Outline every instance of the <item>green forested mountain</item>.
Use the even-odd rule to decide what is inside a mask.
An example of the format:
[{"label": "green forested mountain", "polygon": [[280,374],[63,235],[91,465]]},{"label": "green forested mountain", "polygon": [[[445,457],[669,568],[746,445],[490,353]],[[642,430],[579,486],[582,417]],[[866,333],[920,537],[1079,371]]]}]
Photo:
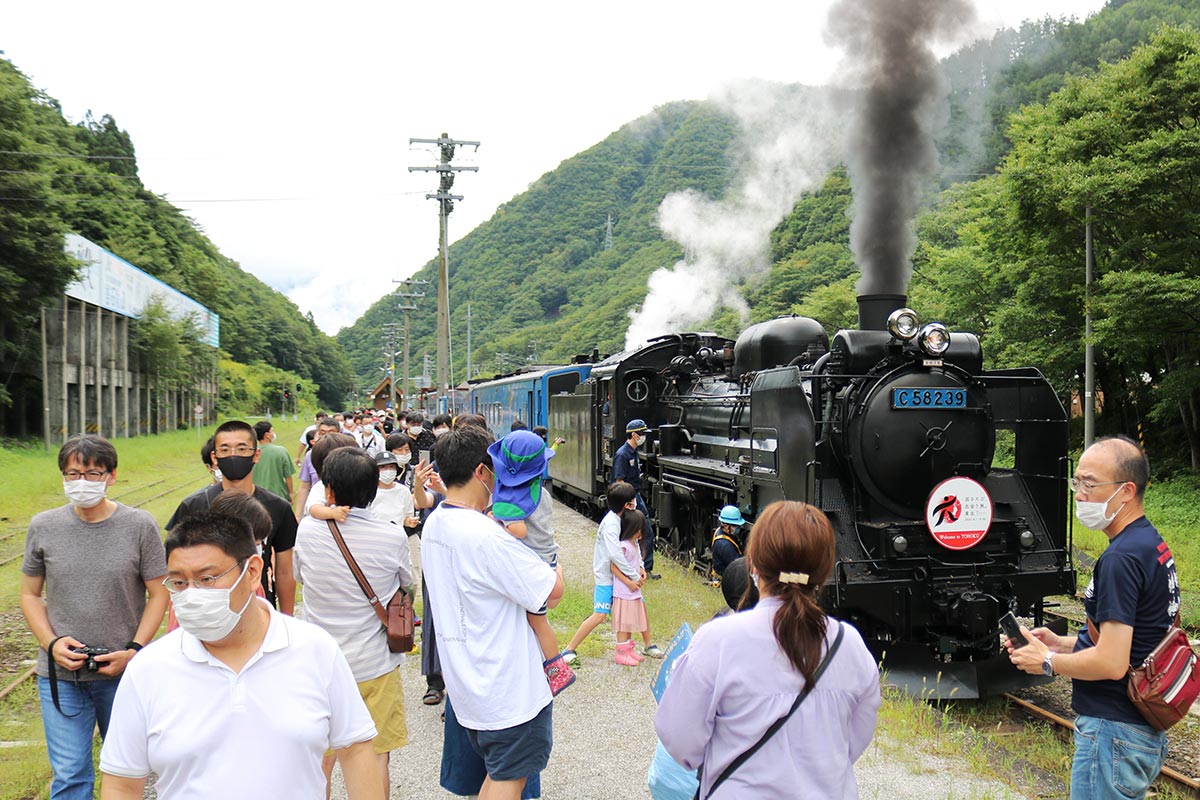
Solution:
[{"label": "green forested mountain", "polygon": [[[0,58],[0,304],[4,309],[3,335],[0,339],[0,362],[9,364],[29,358],[38,341],[30,334],[40,306],[59,294],[75,275],[75,266],[63,253],[63,232],[78,232],[221,314],[222,348],[234,361],[280,371],[319,386],[324,402],[340,404],[352,380],[347,361],[336,341],[325,335],[288,300],[230,261],[185,215],[141,184],[132,140],[109,115],[96,120],[90,115],[78,125],[67,122],[56,100],[35,89],[11,62]],[[258,403],[258,397],[228,397],[241,409]],[[5,403],[12,370],[5,369],[5,383],[0,386],[0,403]]]},{"label": "green forested mountain", "polygon": [[[1104,10],[1086,21],[1042,20],[967,47],[943,62],[952,89],[949,122],[938,143],[946,173],[920,220],[909,302],[925,317],[942,317],[953,327],[980,332],[990,365],[1035,365],[1045,372],[1067,404],[1081,393],[1083,368],[1084,210],[1091,207],[1095,224],[1097,280],[1090,301],[1096,324],[1098,390],[1103,397],[1100,430],[1133,431],[1143,422],[1158,465],[1200,469],[1200,330],[1195,313],[1200,287],[1200,219],[1193,193],[1200,174],[1200,5],[1190,0],[1112,0]],[[673,264],[683,254],[655,228],[655,209],[668,192],[691,188],[716,199],[730,189],[737,123],[710,104],[677,102],[622,128],[596,147],[562,163],[450,249],[454,379],[465,375],[466,303],[473,303],[473,364],[487,374],[534,352],[546,363],[597,347],[603,352],[621,348],[629,310],[645,299],[649,272]],[[848,248],[849,181],[836,169],[820,189],[801,199],[770,236],[770,270],[738,287],[754,320],[789,312],[810,314],[832,329],[853,324],[855,269]],[[379,325],[397,320],[391,296],[338,335],[360,376],[376,377]],[[413,317],[413,354],[434,353],[435,307],[431,293]],[[725,310],[709,321],[711,328],[732,336],[746,321]],[[609,212],[614,218],[613,246],[604,249],[604,223]],[[432,262],[417,277],[433,279]]]}]

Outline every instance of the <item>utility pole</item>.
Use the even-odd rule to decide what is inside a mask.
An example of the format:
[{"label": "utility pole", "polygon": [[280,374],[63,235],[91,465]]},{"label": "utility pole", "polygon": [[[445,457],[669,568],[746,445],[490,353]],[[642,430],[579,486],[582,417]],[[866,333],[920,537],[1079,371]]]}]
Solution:
[{"label": "utility pole", "polygon": [[1094,257],[1092,223],[1092,209],[1090,205],[1085,209],[1085,361],[1084,414],[1084,441],[1083,445],[1085,449],[1091,445],[1094,439],[1094,415],[1095,409],[1094,386],[1094,351],[1090,297],[1094,271]]},{"label": "utility pole", "polygon": [[396,413],[397,392],[396,387],[397,380],[396,369],[396,357],[398,353],[396,349],[401,335],[401,323],[386,323],[381,326],[384,342],[383,350],[385,358],[386,369],[389,380],[389,407]]},{"label": "utility pole", "polygon": [[466,366],[466,381],[470,380],[472,376],[471,370],[472,366],[472,322],[471,305],[468,301],[467,308],[467,343]]},{"label": "utility pole", "polygon": [[453,210],[455,200],[462,200],[462,196],[451,194],[456,172],[469,171],[477,172],[479,167],[456,167],[451,165],[457,146],[472,146],[477,150],[481,142],[451,139],[446,132],[437,139],[410,138],[410,144],[436,144],[440,150],[440,161],[436,166],[422,167],[409,167],[410,172],[437,172],[439,176],[439,192],[426,195],[426,199],[436,199],[439,203],[439,264],[437,285],[438,295],[437,326],[437,387],[441,396],[449,396],[449,338],[448,249],[448,216]]},{"label": "utility pole", "polygon": [[[397,296],[404,299],[396,308],[404,313],[404,336],[402,393],[407,406],[410,396],[410,381],[409,360],[411,336],[410,321],[410,312],[417,310],[413,300],[425,297],[424,292],[398,292]],[[414,287],[427,285],[429,281],[410,279],[394,281],[409,289]]]}]

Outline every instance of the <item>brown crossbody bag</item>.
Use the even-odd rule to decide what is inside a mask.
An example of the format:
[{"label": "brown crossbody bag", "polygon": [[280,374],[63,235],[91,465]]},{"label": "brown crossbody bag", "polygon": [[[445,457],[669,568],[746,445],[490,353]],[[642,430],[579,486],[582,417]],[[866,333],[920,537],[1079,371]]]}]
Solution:
[{"label": "brown crossbody bag", "polygon": [[388,648],[391,653],[408,653],[414,649],[414,614],[411,596],[401,587],[392,597],[385,608],[371,587],[347,546],[336,521],[327,520],[331,532],[344,558],[360,587],[386,631]]}]

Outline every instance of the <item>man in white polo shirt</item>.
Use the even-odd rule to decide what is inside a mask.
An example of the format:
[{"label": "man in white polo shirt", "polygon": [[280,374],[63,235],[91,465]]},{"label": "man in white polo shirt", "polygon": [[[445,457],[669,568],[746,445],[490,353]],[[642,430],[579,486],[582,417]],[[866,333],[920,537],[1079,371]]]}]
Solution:
[{"label": "man in white polo shirt", "polygon": [[320,765],[327,747],[338,753],[350,799],[382,800],[386,795],[371,747],[376,729],[359,695],[350,668],[334,640],[317,627],[279,613],[253,596],[263,567],[249,526],[243,520],[219,513],[198,512],[177,525],[166,540],[168,562],[167,585],[181,627],[149,645],[129,664],[115,698],[112,721],[101,752],[102,800],[141,800],[149,773],[158,774],[157,794],[168,798],[271,797],[320,800],[326,796],[326,780]]},{"label": "man in white polo shirt", "polygon": [[[359,691],[379,732],[373,744],[380,775],[387,779],[389,753],[408,743],[399,666],[405,656],[388,650],[386,631],[349,567],[332,534],[329,522],[309,516],[300,522],[297,537],[297,575],[303,586],[305,617],[329,633],[339,645],[350,666]],[[412,573],[408,539],[402,527],[374,518],[366,508],[376,497],[379,480],[375,460],[357,447],[341,447],[328,454],[320,466],[326,506],[350,507],[346,519],[338,525],[348,549],[376,595],[385,604],[402,587],[411,592]],[[332,771],[333,757],[326,757],[326,769]]]},{"label": "man in white polo shirt", "polygon": [[423,569],[437,622],[437,645],[447,689],[457,718],[486,767],[487,777],[478,796],[496,800],[518,800],[528,776],[546,768],[552,744],[552,696],[543,668],[541,650],[526,613],[556,606],[564,590],[561,567],[552,568],[482,511],[489,506],[495,477],[487,448],[494,439],[487,430],[468,425],[441,436],[433,449],[440,476],[447,488],[446,497],[425,523],[422,545]]}]

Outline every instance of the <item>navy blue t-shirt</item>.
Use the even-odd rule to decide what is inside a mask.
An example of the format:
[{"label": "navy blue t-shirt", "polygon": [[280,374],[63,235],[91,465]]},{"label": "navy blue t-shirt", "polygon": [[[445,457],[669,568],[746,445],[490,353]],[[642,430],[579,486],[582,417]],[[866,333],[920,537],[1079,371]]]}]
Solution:
[{"label": "navy blue t-shirt", "polygon": [[[1132,665],[1140,664],[1161,640],[1172,623],[1180,605],[1180,591],[1174,563],[1168,547],[1152,524],[1144,516],[1130,524],[1114,538],[1095,564],[1092,579],[1085,592],[1084,605],[1088,617],[1098,628],[1104,622],[1113,621],[1133,626],[1130,660]],[[1127,679],[1116,680],[1073,680],[1072,708],[1079,714],[1110,720],[1145,725],[1145,720],[1128,698],[1126,691]],[[1084,627],[1077,640],[1076,652],[1094,645]]]},{"label": "navy blue t-shirt", "polygon": [[620,480],[627,482],[640,491],[641,485],[641,474],[637,451],[627,440],[616,452],[613,458],[612,477],[613,483]]}]

